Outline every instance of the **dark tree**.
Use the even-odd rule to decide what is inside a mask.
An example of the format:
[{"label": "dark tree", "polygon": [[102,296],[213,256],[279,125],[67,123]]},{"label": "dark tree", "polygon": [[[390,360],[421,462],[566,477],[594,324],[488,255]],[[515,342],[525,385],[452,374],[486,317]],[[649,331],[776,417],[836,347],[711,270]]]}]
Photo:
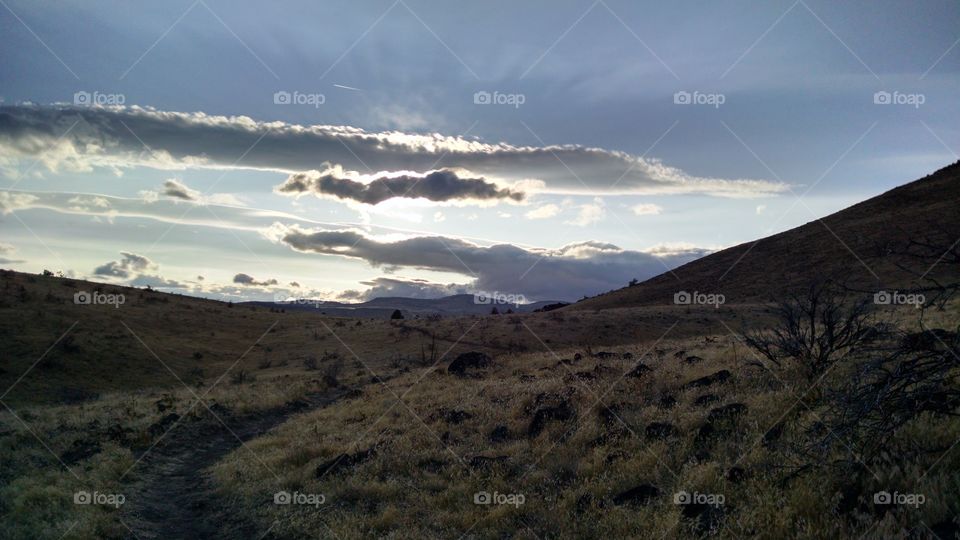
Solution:
[{"label": "dark tree", "polygon": [[391,316],[391,319],[397,320],[401,319],[405,319],[402,313],[399,309],[395,309]]}]

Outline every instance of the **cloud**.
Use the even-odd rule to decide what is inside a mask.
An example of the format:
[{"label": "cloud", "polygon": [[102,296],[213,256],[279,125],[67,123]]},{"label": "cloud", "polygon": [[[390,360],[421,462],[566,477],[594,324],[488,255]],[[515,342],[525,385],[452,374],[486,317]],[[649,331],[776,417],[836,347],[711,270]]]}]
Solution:
[{"label": "cloud", "polygon": [[128,167],[145,166],[172,171],[195,167],[264,169],[291,174],[326,168],[327,163],[341,164],[357,171],[362,167],[378,171],[431,171],[442,157],[460,177],[468,173],[472,179],[488,178],[499,182],[542,181],[544,192],[559,193],[704,194],[726,197],[754,197],[781,193],[788,188],[784,183],[750,179],[727,179],[694,176],[656,160],[613,150],[576,145],[520,146],[503,142],[488,143],[476,139],[435,134],[412,134],[395,131],[369,132],[350,126],[311,125],[307,126],[277,122],[258,122],[243,116],[226,117],[195,113],[170,112],[138,107],[78,107],[66,105],[41,106],[28,104],[0,107],[0,166],[9,166],[21,159],[35,160],[46,169],[88,171],[96,167],[106,167],[119,174]]},{"label": "cloud", "polygon": [[584,204],[579,206],[579,210],[577,216],[573,219],[563,223],[584,227],[597,222],[603,219],[606,215],[605,205],[602,199],[596,197],[592,203]]},{"label": "cloud", "polygon": [[521,192],[498,186],[481,178],[460,178],[455,171],[447,170],[432,171],[422,175],[404,174],[390,176],[362,177],[356,174],[345,173],[341,167],[334,166],[322,171],[311,171],[290,175],[284,183],[276,187],[277,193],[298,195],[304,193],[312,193],[318,196],[327,196],[339,199],[347,199],[365,204],[375,205],[393,198],[425,199],[436,202],[456,200],[474,201],[503,200],[522,201],[525,195]]},{"label": "cloud", "polygon": [[379,277],[372,280],[359,282],[369,287],[365,290],[346,290],[337,297],[349,301],[365,301],[381,297],[403,297],[410,298],[431,299],[460,294],[466,294],[473,291],[468,286],[459,284],[440,284],[421,279],[406,279]]},{"label": "cloud", "polygon": [[482,246],[462,239],[437,236],[421,236],[396,239],[375,238],[355,230],[321,230],[287,226],[278,223],[263,233],[269,238],[301,252],[323,254],[362,260],[373,266],[392,271],[402,267],[461,274],[473,278],[470,287],[481,290],[523,294],[532,300],[571,300],[624,286],[631,278],[646,279],[694,259],[704,253],[690,249],[649,253],[622,249],[615,245],[598,242],[581,242],[554,249],[528,249],[509,244]]},{"label": "cloud", "polygon": [[251,286],[266,287],[278,285],[277,279],[271,279],[263,281],[257,281],[251,276],[243,273],[239,273],[234,276],[232,281],[234,283],[246,286]]},{"label": "cloud", "polygon": [[8,214],[14,211],[32,207],[38,200],[37,196],[30,194],[6,191],[0,191],[0,213],[4,214]]},{"label": "cloud", "polygon": [[162,187],[162,191],[147,190],[139,192],[140,197],[146,202],[150,203],[154,203],[158,201],[161,195],[171,199],[192,202],[198,204],[210,204],[234,206],[243,206],[244,204],[241,200],[232,194],[226,193],[215,193],[206,195],[189,187],[184,183],[177,179],[172,178],[165,181]]},{"label": "cloud", "polygon": [[10,257],[15,256],[17,251],[16,247],[10,244],[4,243],[0,243],[0,264],[14,264],[26,262],[22,260],[11,259]]},{"label": "cloud", "polygon": [[128,279],[150,269],[155,269],[158,267],[147,257],[128,252],[121,252],[121,259],[117,261],[110,261],[94,269],[94,274],[100,276],[114,277],[124,279]]},{"label": "cloud", "polygon": [[657,215],[662,214],[663,208],[658,205],[650,203],[641,203],[631,207],[631,211],[637,216],[652,215]]},{"label": "cloud", "polygon": [[546,204],[525,213],[525,217],[532,220],[541,219],[547,219],[555,216],[559,214],[561,210],[559,206],[555,204]]},{"label": "cloud", "polygon": [[199,192],[188,187],[183,183],[176,179],[169,179],[164,182],[163,188],[164,188],[163,194],[168,197],[176,198],[189,201],[197,201],[201,197]]}]

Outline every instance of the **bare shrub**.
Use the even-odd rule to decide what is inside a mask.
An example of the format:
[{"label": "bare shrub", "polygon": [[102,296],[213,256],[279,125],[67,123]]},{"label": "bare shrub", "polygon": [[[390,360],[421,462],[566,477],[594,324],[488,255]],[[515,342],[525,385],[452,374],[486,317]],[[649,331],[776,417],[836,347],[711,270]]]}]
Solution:
[{"label": "bare shrub", "polygon": [[744,336],[744,342],[779,369],[787,368],[789,363],[799,367],[808,381],[813,381],[824,373],[839,360],[869,339],[875,330],[872,321],[869,299],[862,297],[852,298],[825,282],[810,284],[805,293],[792,295],[788,300],[778,302],[773,310],[778,323],[769,331],[755,331]]}]

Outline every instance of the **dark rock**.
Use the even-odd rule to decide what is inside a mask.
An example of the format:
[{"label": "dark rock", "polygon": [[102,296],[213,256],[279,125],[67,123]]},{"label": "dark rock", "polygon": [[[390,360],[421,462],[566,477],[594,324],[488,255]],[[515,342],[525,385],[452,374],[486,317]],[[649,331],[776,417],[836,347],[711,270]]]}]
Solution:
[{"label": "dark rock", "polygon": [[639,378],[646,374],[652,371],[653,369],[643,363],[638,363],[633,369],[626,374],[627,377]]},{"label": "dark rock", "polygon": [[665,439],[676,435],[677,431],[675,427],[671,424],[658,422],[649,424],[645,429],[646,436],[651,439]]},{"label": "dark rock", "polygon": [[685,358],[684,361],[687,364],[692,365],[703,361],[703,358],[693,355]]},{"label": "dark rock", "polygon": [[622,405],[612,405],[608,407],[603,405],[598,411],[598,415],[603,425],[608,427],[622,425],[620,419],[620,413],[622,409]]},{"label": "dark rock", "polygon": [[509,459],[509,456],[475,456],[469,459],[469,464],[471,468],[478,469],[488,470],[492,467],[498,465],[506,464]]},{"label": "dark rock", "polygon": [[171,413],[161,418],[158,422],[157,422],[148,427],[148,433],[153,437],[157,437],[162,435],[168,431],[181,417],[175,413]]},{"label": "dark rock", "polygon": [[660,491],[657,487],[647,484],[643,484],[622,492],[614,496],[612,500],[615,505],[646,505],[654,499],[660,496]]},{"label": "dark rock", "polygon": [[419,469],[434,473],[438,473],[442,471],[447,464],[443,461],[431,458],[419,460],[418,465]]},{"label": "dark rock", "polygon": [[89,458],[101,451],[100,443],[96,441],[89,441],[81,439],[76,439],[72,444],[70,448],[62,454],[60,458],[63,463],[67,465],[72,465]]},{"label": "dark rock", "polygon": [[528,429],[528,437],[533,438],[539,435],[550,421],[566,421],[575,417],[575,412],[568,402],[564,402],[556,406],[550,407],[542,407],[536,411]]},{"label": "dark rock", "polygon": [[740,483],[748,477],[747,472],[743,468],[734,466],[730,468],[726,473],[725,478],[729,481],[733,483]]},{"label": "dark rock", "polygon": [[351,454],[343,453],[317,466],[315,473],[315,478],[321,478],[328,474],[342,471],[360,464],[372,458],[376,452],[374,447]]},{"label": "dark rock", "polygon": [[629,360],[633,359],[633,354],[629,352],[626,352],[621,355],[621,358],[625,360]]},{"label": "dark rock", "polygon": [[671,409],[676,405],[677,401],[674,396],[667,395],[660,398],[658,403],[658,407],[662,409]]},{"label": "dark rock", "polygon": [[694,400],[694,405],[699,406],[704,406],[714,402],[720,401],[720,397],[714,394],[706,394],[698,397]]},{"label": "dark rock", "polygon": [[715,408],[710,411],[707,418],[707,422],[712,424],[720,421],[734,418],[746,412],[748,407],[741,403],[732,403],[730,404]]},{"label": "dark rock", "polygon": [[679,359],[684,359],[686,355],[686,351],[684,350],[679,350],[673,354],[674,358]]},{"label": "dark rock", "polygon": [[593,508],[594,498],[589,492],[580,496],[576,501],[574,509],[577,514],[582,514]]},{"label": "dark rock", "polygon": [[712,385],[716,383],[724,382],[730,379],[732,375],[728,370],[722,370],[710,375],[699,378],[689,382],[682,387],[685,389],[696,388],[708,386]]},{"label": "dark rock", "polygon": [[783,433],[784,429],[784,423],[777,423],[764,433],[762,441],[762,445],[767,448],[771,447],[774,443],[780,439]]},{"label": "dark rock", "polygon": [[491,366],[493,361],[489,356],[481,352],[472,351],[460,354],[456,359],[451,362],[447,369],[448,372],[461,377],[466,377],[469,370],[483,369]]},{"label": "dark rock", "polygon": [[573,360],[576,361],[580,361],[582,358],[582,354],[580,353],[575,353]]},{"label": "dark rock", "polygon": [[490,442],[495,443],[499,443],[507,441],[510,437],[509,429],[504,425],[497,425],[491,432],[488,438]]},{"label": "dark rock", "polygon": [[593,355],[595,357],[601,359],[607,359],[614,358],[617,356],[615,353],[607,351],[599,351]]},{"label": "dark rock", "polygon": [[721,506],[702,503],[692,503],[683,505],[681,512],[684,518],[696,520],[693,528],[700,534],[713,533],[720,529],[724,516],[724,512]]},{"label": "dark rock", "polygon": [[931,530],[937,538],[945,540],[957,538],[960,533],[960,527],[954,520],[945,520],[935,524],[930,527]]}]

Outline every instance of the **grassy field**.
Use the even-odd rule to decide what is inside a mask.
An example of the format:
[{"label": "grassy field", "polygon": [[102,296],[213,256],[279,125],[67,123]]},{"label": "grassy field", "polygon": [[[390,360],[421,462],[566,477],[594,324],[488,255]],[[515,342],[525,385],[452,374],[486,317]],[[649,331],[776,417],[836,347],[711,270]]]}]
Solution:
[{"label": "grassy field", "polygon": [[[307,313],[244,307],[141,290],[102,288],[127,297],[120,307],[75,305],[71,295],[97,286],[71,280],[5,272],[3,278],[3,406],[0,417],[0,529],[4,538],[153,538],[140,529],[139,497],[164,486],[154,455],[184,447],[162,466],[188,458],[191,445],[216,441],[217,459],[197,470],[185,469],[227,514],[218,518],[269,538],[580,538],[605,536],[639,538],[822,538],[851,537],[950,538],[957,530],[960,453],[951,450],[960,436],[960,419],[926,414],[911,419],[885,440],[881,456],[860,456],[840,443],[812,462],[801,450],[815,426],[831,413],[826,393],[850,379],[869,354],[853,355],[812,385],[796,367],[773,368],[742,343],[741,331],[770,327],[769,306],[756,304],[713,307],[667,306],[406,320],[339,319]],[[875,312],[875,318],[910,332],[918,328],[919,309],[893,307]],[[942,311],[924,311],[926,327],[957,329],[957,303]],[[271,430],[234,444],[230,436],[246,422],[263,421]],[[488,354],[490,365],[449,370],[451,363],[468,352]],[[894,497],[923,496],[922,504],[878,504],[874,497],[887,491]],[[185,499],[180,521],[211,512]],[[76,504],[82,493],[101,496],[91,504]],[[956,369],[946,379],[956,389]],[[331,398],[316,406],[316,395]]]}]

